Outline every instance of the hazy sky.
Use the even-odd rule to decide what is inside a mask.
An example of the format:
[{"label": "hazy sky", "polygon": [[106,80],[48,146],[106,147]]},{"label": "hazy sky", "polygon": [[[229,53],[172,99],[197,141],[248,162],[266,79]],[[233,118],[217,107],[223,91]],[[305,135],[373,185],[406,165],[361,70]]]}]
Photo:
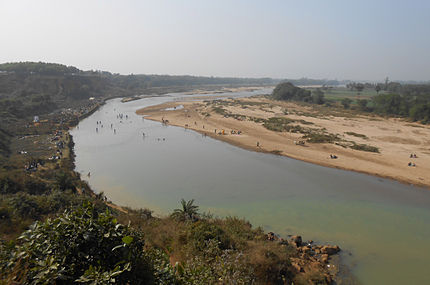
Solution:
[{"label": "hazy sky", "polygon": [[200,0],[152,1],[104,0],[40,1],[0,0],[0,62],[19,61],[37,61],[54,62],[72,65],[84,70],[95,69],[121,73],[172,74],[255,77],[297,78],[302,77],[318,78],[368,80],[398,79],[430,80],[430,1],[408,0],[400,1],[330,0],[262,1],[242,0]]}]

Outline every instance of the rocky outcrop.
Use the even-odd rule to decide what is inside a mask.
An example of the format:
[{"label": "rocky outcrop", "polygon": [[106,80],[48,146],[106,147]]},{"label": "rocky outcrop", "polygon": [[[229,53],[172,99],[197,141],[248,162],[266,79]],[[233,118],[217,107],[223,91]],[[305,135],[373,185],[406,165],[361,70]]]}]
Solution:
[{"label": "rocky outcrop", "polygon": [[295,235],[297,236],[292,236],[290,240],[292,241],[290,242],[294,244],[298,247],[300,247],[302,244],[302,240],[301,236]]},{"label": "rocky outcrop", "polygon": [[280,243],[285,246],[289,246],[292,250],[296,250],[295,257],[290,258],[292,269],[296,275],[301,275],[308,280],[310,276],[318,276],[318,281],[314,284],[332,284],[337,272],[336,265],[332,262],[330,265],[330,257],[340,252],[340,247],[336,245],[320,245],[314,244],[312,240],[307,241],[303,241],[300,235],[289,236],[291,237],[287,240],[272,232],[267,233],[267,240]]}]

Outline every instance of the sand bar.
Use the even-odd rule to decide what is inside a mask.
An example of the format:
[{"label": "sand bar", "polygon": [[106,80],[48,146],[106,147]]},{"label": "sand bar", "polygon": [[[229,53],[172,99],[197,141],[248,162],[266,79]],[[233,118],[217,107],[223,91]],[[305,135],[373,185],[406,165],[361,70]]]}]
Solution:
[{"label": "sand bar", "polygon": [[[410,122],[397,118],[386,118],[356,114],[338,109],[333,113],[330,108],[306,106],[293,103],[274,101],[261,97],[255,98],[228,99],[213,101],[171,102],[138,110],[137,114],[144,115],[149,119],[161,122],[167,120],[168,124],[188,128],[209,136],[250,150],[262,152],[269,152],[325,166],[355,171],[392,179],[405,183],[423,186],[430,189],[430,126]],[[320,129],[329,134],[337,134],[341,141],[339,146],[333,143],[313,143],[305,142],[305,145],[298,145],[298,141],[304,141],[302,133],[285,132],[278,132],[266,129],[262,123],[250,120],[250,118],[258,118],[267,119],[272,117],[279,117],[295,120],[294,124],[306,128]],[[357,150],[345,147],[343,142],[371,145],[379,148],[379,153]],[[166,108],[173,108],[180,105],[184,105],[182,109],[166,111]],[[213,111],[216,107],[221,107],[226,113]],[[337,159],[330,158],[330,154],[336,155]],[[409,162],[416,166],[408,166]],[[417,156],[411,158],[411,153]],[[241,130],[241,134],[236,133]]]}]

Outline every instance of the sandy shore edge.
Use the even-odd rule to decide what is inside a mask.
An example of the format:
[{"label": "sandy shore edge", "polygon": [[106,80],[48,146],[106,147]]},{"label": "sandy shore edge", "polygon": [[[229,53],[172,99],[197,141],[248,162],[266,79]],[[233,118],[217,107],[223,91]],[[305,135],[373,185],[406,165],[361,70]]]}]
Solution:
[{"label": "sandy shore edge", "polygon": [[[342,159],[348,158],[349,160],[360,159],[374,163],[376,165],[364,170],[363,167],[352,167],[345,164],[335,164],[339,161],[326,159],[327,161],[320,159],[322,156],[326,157],[329,152],[337,153],[343,149],[335,149],[333,145],[319,144],[313,144],[309,147],[310,155],[300,155],[308,151],[305,147],[295,146],[289,151],[283,151],[280,153],[274,153],[275,148],[266,146],[263,139],[260,147],[249,141],[258,141],[260,138],[254,137],[241,141],[230,135],[218,135],[213,131],[213,124],[217,125],[221,129],[229,130],[237,127],[239,130],[244,122],[236,122],[232,126],[231,122],[220,123],[220,118],[214,118],[213,112],[208,119],[202,118],[193,109],[199,104],[203,104],[203,101],[195,102],[170,102],[144,108],[136,111],[137,115],[144,115],[145,119],[160,122],[167,119],[169,125],[185,128],[224,142],[229,143],[238,147],[252,151],[271,154],[278,155],[322,166],[344,170],[357,172],[397,181],[401,183],[413,185],[430,190],[430,181],[427,179],[420,181],[421,177],[410,179],[398,172],[404,172],[400,169],[387,174],[388,169],[378,170],[378,166],[384,166],[386,163],[385,158],[378,154],[355,151],[354,156],[349,158],[346,152],[342,153]],[[165,110],[180,105],[186,106],[180,110]],[[185,110],[188,110],[188,117],[180,118]],[[278,135],[276,132],[269,131],[268,137]],[[207,124],[206,129],[201,128],[201,122]],[[191,123],[193,121],[199,121],[198,125]],[[312,157],[312,153],[320,155]],[[262,137],[267,135],[263,133]],[[349,164],[354,165],[354,163]]]}]

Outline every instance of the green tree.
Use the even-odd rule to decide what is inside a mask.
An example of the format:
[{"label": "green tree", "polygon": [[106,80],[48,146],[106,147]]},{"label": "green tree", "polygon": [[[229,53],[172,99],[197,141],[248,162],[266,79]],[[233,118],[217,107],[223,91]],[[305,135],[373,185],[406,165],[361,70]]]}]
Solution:
[{"label": "green tree", "polygon": [[69,174],[65,172],[61,172],[56,175],[56,179],[55,183],[58,188],[59,189],[63,191],[69,189],[74,190],[72,191],[76,190],[74,184],[73,185],[73,180]]},{"label": "green tree", "polygon": [[352,103],[352,100],[349,98],[343,98],[341,101],[341,103],[345,109],[348,109],[349,108],[351,103]]},{"label": "green tree", "polygon": [[364,99],[359,99],[358,101],[357,99],[357,104],[360,110],[365,111],[367,111],[367,108],[368,100]]},{"label": "green tree", "polygon": [[375,89],[375,90],[377,93],[378,95],[379,93],[381,89],[381,88],[380,84],[376,84]]},{"label": "green tree", "polygon": [[288,82],[284,82],[279,84],[275,87],[275,88],[272,93],[272,97],[276,100],[295,101],[297,101],[312,102],[312,98],[310,90],[306,90],[295,86],[292,83]]},{"label": "green tree", "polygon": [[355,88],[357,91],[357,95],[358,97],[363,90],[364,90],[365,86],[365,85],[361,83],[357,83],[355,84]]},{"label": "green tree", "polygon": [[190,201],[186,201],[182,198],[180,202],[182,207],[181,209],[175,209],[172,215],[174,217],[184,221],[194,221],[198,219],[199,215],[198,211],[199,207],[195,205],[194,204],[194,199],[188,200]]},{"label": "green tree", "polygon": [[325,103],[324,92],[319,88],[318,88],[312,92],[312,99],[313,103],[318,104],[320,105]]}]

